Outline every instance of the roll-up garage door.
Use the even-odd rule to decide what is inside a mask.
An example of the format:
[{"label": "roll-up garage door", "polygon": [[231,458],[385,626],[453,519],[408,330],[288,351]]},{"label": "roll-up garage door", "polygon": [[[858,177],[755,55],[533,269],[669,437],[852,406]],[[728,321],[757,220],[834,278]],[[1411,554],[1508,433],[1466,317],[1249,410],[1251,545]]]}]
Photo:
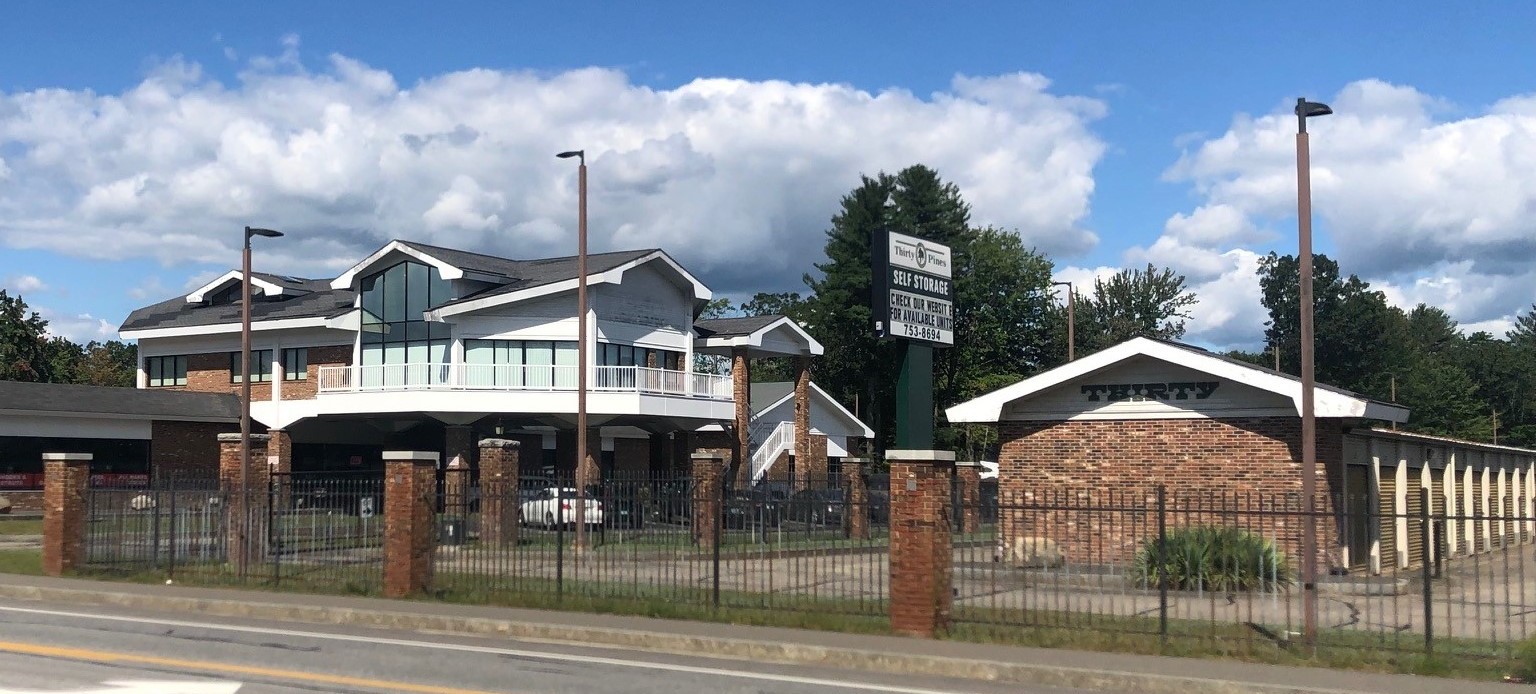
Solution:
[{"label": "roll-up garage door", "polygon": [[1407,520],[1407,548],[1408,562],[1410,566],[1419,565],[1423,560],[1423,527],[1420,521],[1420,515],[1423,511],[1422,494],[1422,468],[1408,468],[1407,473],[1408,483],[1405,497]]},{"label": "roll-up garage door", "polygon": [[1476,552],[1486,552],[1489,548],[1485,521],[1489,518],[1487,506],[1484,501],[1484,494],[1486,487],[1482,470],[1474,470],[1472,490],[1473,502],[1473,523],[1475,542],[1474,546]]},{"label": "roll-up garage door", "polygon": [[1429,496],[1431,501],[1430,520],[1433,529],[1432,542],[1438,545],[1436,549],[1437,554],[1442,557],[1449,556],[1451,539],[1447,535],[1447,524],[1445,520],[1447,513],[1447,498],[1445,494],[1445,485],[1446,473],[1444,468],[1431,470],[1431,484]]},{"label": "roll-up garage door", "polygon": [[1396,528],[1397,510],[1395,505],[1396,493],[1396,483],[1395,474],[1391,468],[1383,466],[1379,482],[1379,525],[1381,568],[1386,571],[1397,566],[1398,562],[1396,539]]}]

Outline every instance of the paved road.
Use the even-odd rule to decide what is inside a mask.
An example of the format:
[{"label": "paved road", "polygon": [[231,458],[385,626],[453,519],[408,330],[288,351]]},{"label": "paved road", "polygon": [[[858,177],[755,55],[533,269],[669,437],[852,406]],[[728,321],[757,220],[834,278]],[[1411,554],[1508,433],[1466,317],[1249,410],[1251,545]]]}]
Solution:
[{"label": "paved road", "polygon": [[114,692],[118,694],[254,694],[302,692],[415,692],[429,694],[610,692],[672,694],[686,692],[735,693],[853,693],[936,694],[940,692],[1038,694],[1066,692],[935,678],[885,676],[845,671],[661,655],[606,648],[590,648],[373,629],[268,623],[248,620],[210,621],[178,615],[94,608],[74,610],[36,603],[0,601],[0,694],[23,692]]}]

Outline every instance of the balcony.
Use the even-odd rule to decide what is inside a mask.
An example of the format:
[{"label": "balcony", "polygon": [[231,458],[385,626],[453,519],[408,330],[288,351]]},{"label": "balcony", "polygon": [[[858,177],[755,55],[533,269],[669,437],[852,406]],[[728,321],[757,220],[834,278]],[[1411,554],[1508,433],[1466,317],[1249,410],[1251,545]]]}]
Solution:
[{"label": "balcony", "polygon": [[[357,366],[328,366],[319,368],[319,394],[344,393],[420,391],[574,392],[577,388],[578,366],[550,366],[422,363]],[[660,395],[730,401],[733,395],[731,377],[635,366],[599,366],[594,368],[588,391]]]}]

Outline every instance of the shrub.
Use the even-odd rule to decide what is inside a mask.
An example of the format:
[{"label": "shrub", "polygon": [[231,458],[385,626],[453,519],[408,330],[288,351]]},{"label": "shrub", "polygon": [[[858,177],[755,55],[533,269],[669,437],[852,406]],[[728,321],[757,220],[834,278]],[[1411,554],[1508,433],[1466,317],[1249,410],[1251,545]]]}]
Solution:
[{"label": "shrub", "polygon": [[1528,683],[1536,683],[1536,638],[1530,638],[1519,643],[1514,650],[1513,675],[1523,682]]},{"label": "shrub", "polygon": [[1156,587],[1163,576],[1167,576],[1170,590],[1238,591],[1262,590],[1289,586],[1294,580],[1287,557],[1270,540],[1240,528],[1221,526],[1193,526],[1167,531],[1163,564],[1159,565],[1159,541],[1155,538],[1145,541],[1137,554],[1133,570],[1136,581],[1148,587]]}]

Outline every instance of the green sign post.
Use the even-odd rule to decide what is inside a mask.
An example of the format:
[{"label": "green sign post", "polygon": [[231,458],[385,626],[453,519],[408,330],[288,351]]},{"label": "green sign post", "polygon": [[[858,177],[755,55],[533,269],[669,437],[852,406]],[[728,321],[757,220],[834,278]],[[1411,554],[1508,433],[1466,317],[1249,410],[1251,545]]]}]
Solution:
[{"label": "green sign post", "polygon": [[953,310],[952,255],[949,247],[912,236],[879,230],[871,241],[873,278],[872,297],[876,333],[879,337],[902,341],[902,362],[896,392],[896,448],[911,450],[927,450],[933,447],[933,350],[935,345],[948,346],[953,344]]}]

